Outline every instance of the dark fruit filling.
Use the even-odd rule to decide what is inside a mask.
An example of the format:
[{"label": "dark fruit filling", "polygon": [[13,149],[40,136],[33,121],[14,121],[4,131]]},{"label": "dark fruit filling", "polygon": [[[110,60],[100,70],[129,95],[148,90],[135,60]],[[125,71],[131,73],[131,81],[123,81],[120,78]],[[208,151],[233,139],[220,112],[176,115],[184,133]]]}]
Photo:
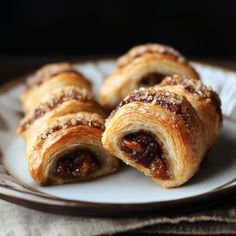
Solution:
[{"label": "dark fruit filling", "polygon": [[153,86],[160,83],[167,75],[165,75],[160,73],[154,72],[150,72],[152,73],[149,73],[142,77],[142,79],[140,81],[140,86],[143,87]]},{"label": "dark fruit filling", "polygon": [[98,167],[98,163],[97,160],[92,153],[86,150],[78,150],[72,152],[65,155],[59,160],[55,170],[57,175],[64,178],[84,177],[95,171]]},{"label": "dark fruit filling", "polygon": [[129,134],[123,137],[121,145],[121,150],[123,151],[136,162],[144,166],[145,167],[150,169],[150,172],[153,177],[164,179],[169,179],[170,177],[169,171],[167,165],[162,147],[161,146],[156,140],[154,135],[152,133],[145,131],[140,131],[135,133]]}]

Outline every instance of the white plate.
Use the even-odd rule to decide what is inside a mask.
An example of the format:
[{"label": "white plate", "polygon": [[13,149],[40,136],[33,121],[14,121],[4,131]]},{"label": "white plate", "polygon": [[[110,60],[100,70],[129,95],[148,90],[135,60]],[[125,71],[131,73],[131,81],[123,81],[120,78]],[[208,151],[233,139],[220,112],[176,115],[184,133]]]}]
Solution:
[{"label": "white plate", "polygon": [[[162,189],[152,182],[152,180],[134,169],[130,167],[125,167],[119,173],[88,182],[46,187],[41,187],[34,183],[28,172],[28,168],[25,153],[25,145],[22,139],[16,136],[15,130],[21,118],[20,113],[20,106],[18,98],[23,89],[23,84],[13,87],[5,93],[1,93],[0,100],[0,146],[2,154],[2,165],[0,165],[0,197],[19,204],[38,209],[62,213],[97,215],[111,214],[115,211],[120,214],[132,211],[141,212],[152,209],[160,209],[169,205],[169,209],[173,206],[186,203],[214,197],[223,192],[234,189],[235,185],[234,179],[236,178],[236,156],[235,152],[236,142],[236,124],[228,119],[224,119],[224,126],[223,131],[218,142],[207,155],[204,160],[199,171],[188,183],[178,188],[167,190]],[[90,79],[94,85],[94,90],[97,95],[104,78],[114,69],[114,61],[98,61],[93,63],[86,63],[76,64],[76,67]],[[212,85],[220,94],[224,98],[224,86],[226,78],[229,81],[234,79],[236,84],[236,74],[208,66],[195,63],[194,65],[202,77],[205,83]],[[224,99],[223,100],[223,111],[227,112],[228,107],[224,106]],[[5,169],[10,174],[6,174]],[[136,208],[138,204],[141,208]],[[104,211],[100,212],[101,207]]]}]

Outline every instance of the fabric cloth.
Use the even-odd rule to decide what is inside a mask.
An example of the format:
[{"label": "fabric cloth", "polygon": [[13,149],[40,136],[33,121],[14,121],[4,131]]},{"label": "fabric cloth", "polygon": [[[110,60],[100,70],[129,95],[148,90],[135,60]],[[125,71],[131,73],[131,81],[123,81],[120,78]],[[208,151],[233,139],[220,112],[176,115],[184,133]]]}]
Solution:
[{"label": "fabric cloth", "polygon": [[213,210],[200,213],[190,214],[186,214],[175,216],[168,216],[132,218],[94,218],[65,216],[46,213],[41,212],[25,208],[0,200],[0,235],[33,235],[37,236],[46,235],[54,236],[61,235],[77,235],[81,236],[94,235],[105,235],[131,231],[133,232],[145,234],[156,234],[160,233],[165,234],[178,234],[182,235],[187,234],[194,235],[199,234],[203,235],[230,234],[236,234],[236,208],[232,208],[225,210]]}]

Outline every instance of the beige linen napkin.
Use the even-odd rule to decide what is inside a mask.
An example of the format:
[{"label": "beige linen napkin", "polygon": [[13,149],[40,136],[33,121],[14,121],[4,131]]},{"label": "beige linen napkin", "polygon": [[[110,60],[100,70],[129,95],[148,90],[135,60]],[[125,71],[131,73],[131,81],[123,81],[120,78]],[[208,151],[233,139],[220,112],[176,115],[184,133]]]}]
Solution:
[{"label": "beige linen napkin", "polygon": [[132,218],[96,218],[76,217],[50,214],[28,209],[0,200],[0,235],[33,235],[37,236],[46,235],[54,236],[59,235],[77,235],[81,236],[92,235],[104,235],[125,232],[129,231],[143,233],[182,234],[205,234],[209,235],[224,234],[236,234],[236,208],[233,208],[225,210],[212,210],[200,213],[187,215],[186,214],[180,215],[174,217],[168,216]]}]

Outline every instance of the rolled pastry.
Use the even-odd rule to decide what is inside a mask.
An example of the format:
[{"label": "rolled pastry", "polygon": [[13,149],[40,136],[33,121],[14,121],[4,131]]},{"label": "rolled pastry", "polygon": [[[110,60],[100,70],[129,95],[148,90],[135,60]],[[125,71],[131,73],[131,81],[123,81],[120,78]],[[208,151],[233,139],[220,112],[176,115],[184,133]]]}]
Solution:
[{"label": "rolled pastry", "polygon": [[180,75],[184,75],[191,78],[199,79],[199,75],[183,56],[177,51],[169,46],[157,44],[147,44],[132,48],[128,53],[118,59],[117,63],[117,67],[115,71],[105,81],[101,89],[100,94],[100,101],[103,106],[109,109],[113,108],[129,93],[135,89],[142,87],[148,87],[160,83],[165,76],[177,74]]},{"label": "rolled pastry", "polygon": [[106,129],[102,137],[103,146],[113,155],[150,177],[163,188],[171,188],[179,186],[186,182],[196,173],[203,158],[206,153],[216,140],[222,127],[222,122],[221,103],[219,97],[211,88],[206,86],[200,81],[177,76],[168,77],[158,86],[147,88],[141,88],[131,93],[120,103],[107,120],[105,125]]},{"label": "rolled pastry", "polygon": [[42,121],[47,120],[51,118],[65,115],[71,113],[76,113],[80,111],[86,111],[95,112],[104,115],[104,113],[100,105],[95,101],[94,96],[90,92],[88,93],[86,89],[82,89],[77,86],[63,86],[52,91],[53,92],[48,91],[48,94],[45,94],[45,96],[41,97],[41,101],[32,111],[28,112],[22,121],[21,121],[17,131],[20,135],[24,136],[31,132],[24,132],[30,129],[34,130],[36,126],[40,126]]},{"label": "rolled pastry", "polygon": [[42,185],[60,184],[83,181],[92,179],[112,173],[117,170],[119,165],[118,161],[107,152],[104,149],[101,143],[101,136],[104,129],[104,119],[100,114],[85,112],[80,112],[76,113],[70,114],[42,121],[40,126],[35,127],[35,131],[31,132],[31,136],[27,140],[27,156],[29,164],[29,168],[31,175],[36,182]]},{"label": "rolled pastry", "polygon": [[102,132],[104,131],[104,113],[100,105],[96,102],[92,93],[90,83],[80,73],[73,70],[63,70],[70,65],[64,64],[57,65],[55,64],[42,68],[36,75],[41,82],[35,82],[27,88],[22,97],[23,104],[27,111],[17,130],[19,134],[23,137],[26,143],[26,153],[29,165],[30,174],[35,181],[42,185],[60,184],[76,182],[88,180],[112,173],[118,169],[119,165],[119,161],[107,152],[103,147],[101,141]]},{"label": "rolled pastry", "polygon": [[[31,81],[27,85],[27,87],[21,97],[24,112],[27,113],[37,107],[38,107],[41,100],[49,91],[51,92],[55,89],[61,88],[67,86],[75,86],[86,89],[88,93],[92,94],[92,90],[91,83],[79,72],[72,67],[72,65],[65,63],[60,63],[58,64],[50,64],[42,67],[42,69],[38,70]],[[33,96],[33,102],[31,99]]]}]

